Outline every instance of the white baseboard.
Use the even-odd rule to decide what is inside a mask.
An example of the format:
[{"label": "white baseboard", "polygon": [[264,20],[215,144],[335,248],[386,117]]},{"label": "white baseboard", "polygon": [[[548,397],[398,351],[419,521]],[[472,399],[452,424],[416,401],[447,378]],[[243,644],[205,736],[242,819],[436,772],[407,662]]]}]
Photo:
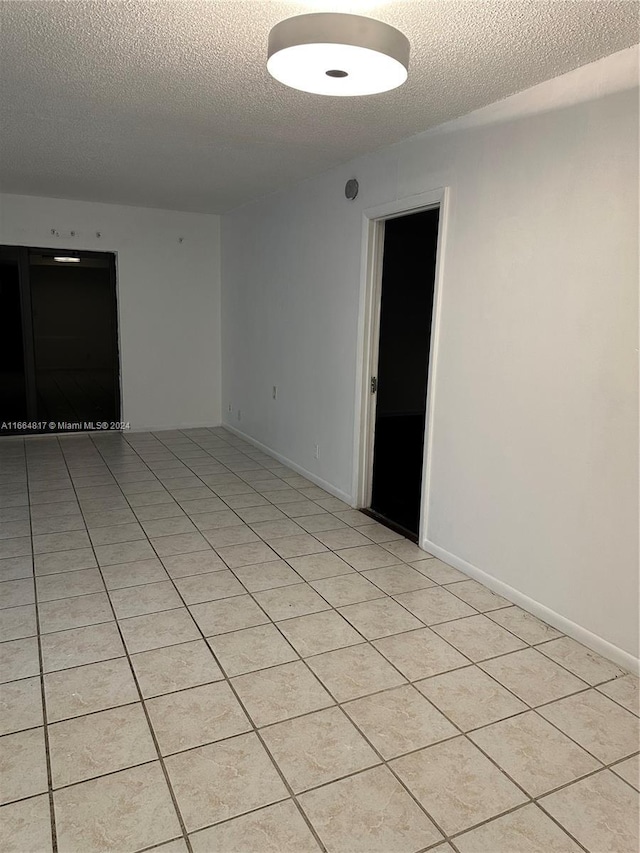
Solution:
[{"label": "white baseboard", "polygon": [[135,426],[121,432],[126,434],[144,432],[156,432],[207,428],[208,429],[223,426],[220,422],[215,423],[209,422],[183,423],[171,425],[153,426]]},{"label": "white baseboard", "polygon": [[493,591],[541,619],[567,635],[636,675],[640,675],[640,659],[565,617],[500,580],[426,539],[419,544],[421,548],[480,582]]},{"label": "white baseboard", "polygon": [[291,460],[287,457],[278,453],[271,448],[233,426],[229,424],[223,423],[222,426],[230,432],[245,440],[249,443],[293,470],[297,473],[306,478],[330,494],[338,498],[351,506],[354,506],[353,500],[351,496]]},{"label": "white baseboard", "polygon": [[[421,543],[421,548],[482,583],[490,589],[551,625],[596,652],[636,675],[640,675],[640,659],[553,610],[518,590],[432,542],[425,538]],[[296,463],[233,426],[222,423],[223,427],[284,464],[325,490],[352,506],[356,506],[351,496]]]}]

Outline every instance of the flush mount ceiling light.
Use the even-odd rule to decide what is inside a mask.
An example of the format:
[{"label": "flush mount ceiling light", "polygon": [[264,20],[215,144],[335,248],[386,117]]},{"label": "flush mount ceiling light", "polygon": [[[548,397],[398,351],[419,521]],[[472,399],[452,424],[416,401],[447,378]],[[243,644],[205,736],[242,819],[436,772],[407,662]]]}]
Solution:
[{"label": "flush mount ceiling light", "polygon": [[79,257],[67,256],[54,256],[54,261],[62,263],[79,263],[81,259]]},{"label": "flush mount ceiling light", "polygon": [[282,21],[272,28],[269,36],[267,69],[273,77],[287,86],[314,94],[340,96],[358,96],[384,92],[402,85],[407,80],[410,46],[408,39],[397,29],[380,21],[360,16],[341,13],[315,13],[293,17]]}]

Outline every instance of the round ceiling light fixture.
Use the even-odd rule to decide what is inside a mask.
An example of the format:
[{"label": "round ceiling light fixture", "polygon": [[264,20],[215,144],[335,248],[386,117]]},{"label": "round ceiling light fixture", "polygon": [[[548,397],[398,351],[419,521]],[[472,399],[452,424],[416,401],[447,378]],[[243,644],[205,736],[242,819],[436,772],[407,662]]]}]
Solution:
[{"label": "round ceiling light fixture", "polygon": [[275,25],[269,35],[267,68],[270,74],[278,81],[292,88],[315,94],[334,96],[359,96],[385,92],[402,85],[407,80],[410,48],[409,40],[397,29],[380,21],[356,15],[341,13],[314,13],[289,18]]}]

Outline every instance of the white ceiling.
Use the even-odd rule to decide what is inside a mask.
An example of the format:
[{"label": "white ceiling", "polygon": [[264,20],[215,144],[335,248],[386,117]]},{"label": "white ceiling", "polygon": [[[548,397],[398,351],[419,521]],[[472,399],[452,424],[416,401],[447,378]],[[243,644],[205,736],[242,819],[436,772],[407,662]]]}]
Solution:
[{"label": "white ceiling", "polygon": [[[183,0],[179,2],[136,0],[69,2],[1,0],[0,185],[9,192],[208,212],[222,211],[367,152],[466,113],[635,43],[638,39],[638,2],[517,0],[504,2],[405,0],[390,2],[277,2],[273,0]],[[357,99],[324,98],[290,90],[270,78],[265,67],[268,31],[280,19],[311,11],[350,11],[374,16],[401,29],[412,42],[410,81],[394,92]]]}]

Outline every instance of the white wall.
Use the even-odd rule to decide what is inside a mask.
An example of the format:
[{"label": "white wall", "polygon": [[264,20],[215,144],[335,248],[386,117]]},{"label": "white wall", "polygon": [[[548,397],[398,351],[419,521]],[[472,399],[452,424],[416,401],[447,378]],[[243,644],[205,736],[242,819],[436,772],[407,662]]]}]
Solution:
[{"label": "white wall", "polygon": [[[638,135],[637,55],[632,49],[590,65],[442,128],[405,141],[225,215],[222,225],[223,311],[223,414],[229,423],[329,484],[336,493],[352,496],[362,220],[364,209],[448,185],[451,201],[446,245],[435,405],[429,518],[425,519],[426,541],[451,561],[489,575],[494,586],[535,607],[588,642],[631,664],[638,653],[637,453]],[[344,182],[356,175],[362,190],[354,203],[344,200]],[[272,385],[279,385],[278,400],[271,400]]]},{"label": "white wall", "polygon": [[[133,429],[185,427],[220,423],[220,376],[221,372],[220,323],[219,216],[215,216],[5,194],[0,197],[0,242],[4,244],[116,252],[123,417]],[[77,231],[74,239],[69,236],[71,230]],[[54,228],[61,236],[50,235]]]}]

